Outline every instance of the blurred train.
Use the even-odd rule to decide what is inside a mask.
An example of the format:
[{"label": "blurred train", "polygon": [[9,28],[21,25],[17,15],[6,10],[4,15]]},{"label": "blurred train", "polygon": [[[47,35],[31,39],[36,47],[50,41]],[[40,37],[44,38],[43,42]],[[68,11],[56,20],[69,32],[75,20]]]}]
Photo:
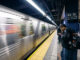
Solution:
[{"label": "blurred train", "polygon": [[27,54],[35,48],[47,37],[56,29],[56,26],[50,24],[42,21],[38,19],[32,17],[18,12],[8,8],[1,6],[0,7],[0,60],[21,60],[22,57]]}]

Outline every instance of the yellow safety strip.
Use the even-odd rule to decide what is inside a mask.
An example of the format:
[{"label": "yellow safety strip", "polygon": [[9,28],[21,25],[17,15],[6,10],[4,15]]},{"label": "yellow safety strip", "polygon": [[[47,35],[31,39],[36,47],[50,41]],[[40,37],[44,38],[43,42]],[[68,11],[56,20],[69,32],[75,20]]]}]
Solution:
[{"label": "yellow safety strip", "polygon": [[48,35],[48,33],[44,35],[36,40],[35,45],[36,46],[38,46]]},{"label": "yellow safety strip", "polygon": [[50,45],[52,41],[53,37],[54,36],[56,31],[54,31],[48,39],[47,37],[47,39],[35,52],[26,60],[43,60],[45,55],[46,55],[47,52]]}]

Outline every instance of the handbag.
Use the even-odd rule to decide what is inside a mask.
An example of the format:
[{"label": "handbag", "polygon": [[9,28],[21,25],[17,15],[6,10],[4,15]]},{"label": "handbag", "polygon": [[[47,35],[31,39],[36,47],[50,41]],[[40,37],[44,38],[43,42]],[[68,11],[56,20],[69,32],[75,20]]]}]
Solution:
[{"label": "handbag", "polygon": [[80,37],[78,36],[73,36],[73,40],[71,44],[70,49],[80,49]]},{"label": "handbag", "polygon": [[80,49],[80,37],[79,36],[77,37],[76,48],[79,49]]}]

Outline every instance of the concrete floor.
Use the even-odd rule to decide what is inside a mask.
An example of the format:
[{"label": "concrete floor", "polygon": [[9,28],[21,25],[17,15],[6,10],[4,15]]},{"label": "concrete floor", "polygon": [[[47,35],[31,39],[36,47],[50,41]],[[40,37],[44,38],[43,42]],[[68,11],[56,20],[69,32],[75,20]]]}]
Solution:
[{"label": "concrete floor", "polygon": [[54,37],[53,38],[52,42],[44,58],[44,60],[57,60],[57,43],[58,41],[57,36],[57,32],[56,32]]},{"label": "concrete floor", "polygon": [[[58,42],[58,37],[57,39],[58,35],[57,37],[57,31],[55,35],[56,36],[54,36],[51,44],[44,58],[44,60],[58,60],[57,57],[57,51],[59,51],[60,49],[57,50]],[[78,54],[77,58],[79,59],[76,60],[80,60],[80,50],[78,50]]]},{"label": "concrete floor", "polygon": [[78,50],[78,60],[80,60],[80,50]]}]

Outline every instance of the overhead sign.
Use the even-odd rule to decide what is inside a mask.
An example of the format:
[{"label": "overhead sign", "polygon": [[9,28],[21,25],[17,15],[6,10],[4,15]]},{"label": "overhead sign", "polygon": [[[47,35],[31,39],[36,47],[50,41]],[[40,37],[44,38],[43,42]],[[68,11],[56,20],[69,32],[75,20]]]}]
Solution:
[{"label": "overhead sign", "polygon": [[67,16],[67,20],[77,20],[78,18],[78,14],[76,13],[68,13],[66,14]]}]

